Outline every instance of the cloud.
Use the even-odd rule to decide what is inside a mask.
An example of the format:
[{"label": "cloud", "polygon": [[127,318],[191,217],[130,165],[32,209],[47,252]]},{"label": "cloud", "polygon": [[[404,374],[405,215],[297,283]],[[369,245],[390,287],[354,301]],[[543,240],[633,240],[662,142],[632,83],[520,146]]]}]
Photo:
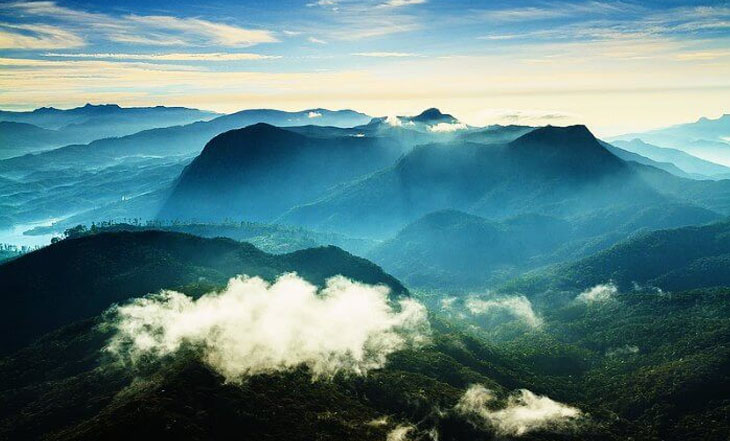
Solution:
[{"label": "cloud", "polygon": [[475,384],[469,387],[456,405],[455,410],[464,416],[474,418],[479,422],[492,427],[499,435],[508,436],[520,436],[532,431],[550,429],[563,429],[570,428],[582,414],[579,409],[557,402],[545,396],[539,396],[528,390],[522,389],[509,396],[505,407],[497,410],[490,409],[497,401],[495,394],[490,390],[479,384]]},{"label": "cloud", "polygon": [[464,130],[468,128],[466,124],[460,123],[439,123],[428,127],[428,131],[436,133],[446,133],[453,132],[461,130]]},{"label": "cloud", "polygon": [[608,357],[614,357],[635,354],[640,351],[638,346],[634,345],[628,345],[628,344],[621,347],[613,348],[607,350],[605,355]]},{"label": "cloud", "polygon": [[107,323],[115,332],[107,347],[108,351],[133,364],[147,356],[161,357],[176,352],[185,344],[200,348],[203,360],[230,382],[239,382],[251,375],[289,370],[305,364],[314,378],[328,378],[340,372],[348,374],[365,374],[370,370],[383,367],[389,354],[412,345],[420,344],[427,338],[428,326],[425,307],[412,299],[402,299],[395,308],[388,301],[389,288],[358,283],[341,276],[330,278],[322,291],[292,273],[282,275],[272,285],[257,277],[239,277],[231,279],[223,291],[204,295],[196,300],[175,291],[165,291],[110,309]]},{"label": "cloud", "polygon": [[599,284],[581,293],[576,297],[576,301],[588,304],[603,303],[613,300],[618,291],[617,287],[612,283],[608,283],[606,284]]},{"label": "cloud", "polygon": [[0,7],[26,17],[36,17],[48,19],[63,23],[65,31],[86,32],[96,37],[116,42],[162,46],[183,45],[202,46],[219,45],[229,47],[245,47],[263,43],[278,42],[272,31],[245,28],[238,26],[197,18],[187,18],[161,15],[145,16],[131,14],[118,16],[100,13],[91,13],[61,6],[51,1],[34,1],[32,2],[10,2]]},{"label": "cloud", "polygon": [[486,314],[492,311],[504,311],[523,321],[530,326],[536,328],[542,326],[542,320],[535,312],[532,307],[530,300],[523,296],[514,296],[497,299],[484,300],[473,297],[468,298],[465,303],[466,308],[473,314],[478,315]]},{"label": "cloud", "polygon": [[387,438],[386,436],[386,441],[405,441],[409,440],[408,435],[414,430],[414,426],[399,425],[387,434]]},{"label": "cloud", "polygon": [[308,41],[312,43],[319,44],[327,44],[327,42],[321,39],[314,37],[308,37]]},{"label": "cloud", "polygon": [[408,6],[421,4],[425,4],[428,0],[389,0],[376,6],[379,8],[394,8]]},{"label": "cloud", "polygon": [[360,53],[353,53],[352,55],[356,56],[367,57],[389,58],[393,57],[395,58],[408,57],[418,57],[419,55],[413,53],[395,52],[362,52]]},{"label": "cloud", "polygon": [[316,118],[322,117],[322,114],[319,112],[313,111],[311,111],[307,113],[307,117],[311,119]]},{"label": "cloud", "polygon": [[330,7],[335,6],[339,3],[338,2],[337,0],[316,0],[318,1],[307,3],[306,6],[309,7],[313,7],[317,6],[324,7]]},{"label": "cloud", "polygon": [[56,26],[37,24],[14,24],[0,23],[0,48],[5,49],[57,49],[74,48],[84,46],[86,43],[83,38],[73,33]]},{"label": "cloud", "polygon": [[399,127],[403,125],[403,124],[400,118],[396,116],[387,116],[385,119],[385,123],[386,123],[391,126],[395,127]]},{"label": "cloud", "polygon": [[274,59],[282,58],[279,56],[274,56],[251,53],[180,53],[146,54],[114,53],[44,53],[44,57],[68,58],[89,59],[109,59],[132,60],[159,61],[246,61]]}]

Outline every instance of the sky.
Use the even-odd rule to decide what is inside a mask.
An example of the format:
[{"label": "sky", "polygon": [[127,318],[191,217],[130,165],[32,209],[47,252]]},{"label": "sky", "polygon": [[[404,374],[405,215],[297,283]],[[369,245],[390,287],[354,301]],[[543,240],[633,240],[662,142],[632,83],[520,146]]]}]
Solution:
[{"label": "sky", "polygon": [[25,110],[43,106],[66,108],[92,103],[115,103],[125,106],[172,105],[227,112],[250,108],[302,109],[320,107],[336,109],[350,108],[374,115],[413,114],[435,106],[471,124],[507,123],[564,125],[583,122],[601,136],[665,126],[730,113],[730,2],[662,1],[586,1],[346,0],[218,1],[160,0],[153,2],[139,0],[117,1],[0,1],[0,109]]}]

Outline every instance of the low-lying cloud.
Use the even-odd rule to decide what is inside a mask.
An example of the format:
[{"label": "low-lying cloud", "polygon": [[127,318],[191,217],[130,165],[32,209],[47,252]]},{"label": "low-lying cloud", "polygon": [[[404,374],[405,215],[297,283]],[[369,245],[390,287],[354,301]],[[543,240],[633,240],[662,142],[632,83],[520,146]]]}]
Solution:
[{"label": "low-lying cloud", "polygon": [[576,297],[576,301],[588,304],[605,303],[613,300],[618,292],[618,288],[612,283],[605,284],[600,284],[588,289],[581,293]]},{"label": "low-lying cloud", "polygon": [[468,127],[463,123],[439,123],[428,127],[428,131],[436,133],[448,133],[467,129]]},{"label": "low-lying cloud", "polygon": [[175,291],[167,291],[134,300],[128,304],[111,308],[108,324],[116,331],[106,349],[132,363],[149,356],[160,357],[174,353],[187,344],[200,349],[203,360],[230,382],[239,382],[252,375],[290,370],[302,365],[309,368],[314,379],[331,377],[337,373],[362,374],[385,365],[387,356],[396,351],[423,343],[427,338],[429,330],[425,306],[411,299],[401,299],[395,306],[388,300],[388,287],[362,284],[340,276],[330,278],[321,290],[291,272],[281,276],[272,285],[258,277],[238,277],[231,279],[224,290],[204,295],[197,300]]},{"label": "low-lying cloud", "polygon": [[485,314],[496,311],[506,312],[523,321],[530,326],[536,328],[542,326],[542,320],[535,312],[529,299],[524,296],[512,296],[496,299],[484,300],[473,297],[468,298],[465,302],[465,306],[472,314],[477,315]]},{"label": "low-lying cloud", "polygon": [[494,393],[480,384],[476,384],[469,387],[455,407],[456,411],[468,418],[474,419],[479,423],[492,427],[498,434],[508,436],[520,436],[532,431],[550,429],[566,429],[571,427],[582,414],[579,409],[555,401],[545,396],[539,396],[528,390],[522,389],[511,395],[507,399],[506,406],[500,409],[491,409],[496,404],[497,399]]}]

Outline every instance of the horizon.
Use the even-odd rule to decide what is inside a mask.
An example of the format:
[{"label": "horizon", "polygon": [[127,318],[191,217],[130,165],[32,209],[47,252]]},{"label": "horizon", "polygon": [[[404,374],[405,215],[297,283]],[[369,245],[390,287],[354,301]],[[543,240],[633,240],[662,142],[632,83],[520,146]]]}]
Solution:
[{"label": "horizon", "polygon": [[190,2],[130,2],[123,5],[74,1],[16,1],[0,4],[0,107],[18,111],[49,106],[60,108],[76,107],[88,101],[116,103],[124,107],[181,106],[227,113],[249,108],[272,108],[290,111],[303,108],[350,108],[373,115],[412,114],[430,106],[447,110],[469,124],[586,125],[605,136],[647,130],[727,114],[730,100],[730,8],[726,2],[679,1],[665,2],[584,1],[446,2],[431,0],[334,0],[288,1],[265,5],[256,1],[236,2],[221,0],[201,6]]},{"label": "horizon", "polygon": [[[485,127],[489,125],[499,125],[503,126],[514,125],[520,125],[538,127],[555,126],[553,127],[584,126],[599,137],[609,137],[634,134],[630,132],[602,133],[592,128],[589,124],[578,122],[565,124],[546,122],[542,124],[532,124],[515,122],[511,123],[487,122],[480,124],[473,124],[466,121],[453,112],[435,107],[429,107],[422,110],[408,114],[389,114],[373,115],[355,108],[334,108],[314,107],[290,109],[272,108],[245,108],[230,112],[217,112],[213,110],[188,106],[169,106],[161,105],[139,106],[132,105],[125,106],[114,103],[94,103],[86,102],[82,104],[65,107],[44,106],[20,110],[0,107],[0,112],[31,112],[43,109],[52,109],[64,111],[87,107],[93,107],[116,106],[123,109],[164,107],[169,108],[186,108],[216,114],[212,119],[245,111],[270,110],[298,113],[319,110],[325,110],[333,112],[344,111],[350,111],[363,114],[373,118],[382,118],[394,116],[415,116],[431,109],[437,109],[443,113],[452,115],[458,120],[474,127]],[[666,126],[651,127],[644,130],[648,132],[657,129],[672,127],[676,125],[690,124],[705,120],[718,120],[730,115],[730,113],[722,113],[715,116],[702,115],[690,120],[680,122]]]}]

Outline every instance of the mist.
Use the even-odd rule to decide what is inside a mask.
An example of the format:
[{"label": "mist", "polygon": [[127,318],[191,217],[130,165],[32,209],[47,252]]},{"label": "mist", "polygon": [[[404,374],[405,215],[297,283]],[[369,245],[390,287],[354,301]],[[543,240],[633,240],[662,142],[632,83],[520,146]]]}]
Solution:
[{"label": "mist", "polygon": [[467,417],[474,419],[478,422],[492,427],[500,435],[520,436],[536,430],[551,429],[563,429],[570,428],[583,413],[578,409],[555,401],[545,396],[537,395],[526,389],[519,390],[509,396],[504,407],[497,409],[492,409],[497,403],[497,396],[491,391],[478,383],[469,387],[456,405],[456,411]]},{"label": "mist", "polygon": [[313,379],[330,378],[339,373],[361,375],[385,365],[388,355],[396,351],[424,343],[430,333],[425,306],[411,299],[403,299],[393,304],[388,299],[389,287],[365,285],[340,276],[328,279],[324,288],[320,290],[294,273],[281,275],[272,285],[258,277],[241,276],[231,279],[222,291],[209,293],[195,299],[175,291],[167,291],[134,300],[127,304],[114,307],[107,313],[107,323],[115,332],[105,350],[133,364],[146,357],[163,357],[174,353],[187,344],[200,348],[201,359],[230,382],[240,382],[252,375],[285,371],[304,365],[311,371]]}]

